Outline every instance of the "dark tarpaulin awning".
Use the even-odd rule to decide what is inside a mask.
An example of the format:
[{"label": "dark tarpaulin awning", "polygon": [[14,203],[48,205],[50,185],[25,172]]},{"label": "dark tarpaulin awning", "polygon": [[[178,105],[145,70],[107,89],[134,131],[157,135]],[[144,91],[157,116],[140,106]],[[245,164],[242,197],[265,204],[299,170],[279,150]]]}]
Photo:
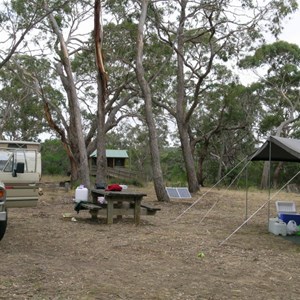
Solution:
[{"label": "dark tarpaulin awning", "polygon": [[[296,162],[300,162],[300,140],[296,139],[278,137],[276,136],[270,136],[266,141],[254,154],[249,157],[249,161],[281,161]],[[270,215],[270,204],[273,197],[270,196],[270,170],[269,173],[269,199],[262,205],[248,218],[248,189],[247,187],[246,200],[246,204],[245,221],[237,228],[225,239],[222,241],[221,245],[225,242],[235,233],[251,219],[262,209],[264,208],[267,203],[268,207],[268,215],[267,213],[268,221],[268,227],[269,229]],[[295,175],[297,176],[300,172]]]},{"label": "dark tarpaulin awning", "polygon": [[266,161],[270,160],[271,161],[283,161],[296,162],[300,162],[300,140],[296,139],[286,138],[274,136],[270,136],[262,146],[251,156],[249,160],[254,161],[262,160]]}]

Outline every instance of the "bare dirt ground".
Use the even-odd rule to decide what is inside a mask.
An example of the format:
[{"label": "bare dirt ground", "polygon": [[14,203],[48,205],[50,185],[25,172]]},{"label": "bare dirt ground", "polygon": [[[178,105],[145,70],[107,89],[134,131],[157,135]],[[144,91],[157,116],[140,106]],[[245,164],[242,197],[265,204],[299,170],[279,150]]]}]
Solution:
[{"label": "bare dirt ground", "polygon": [[[0,244],[1,263],[0,270],[0,299],[139,299],[182,300],[195,299],[300,299],[300,246],[267,232],[267,208],[263,209],[221,246],[220,243],[244,222],[246,193],[242,191],[213,190],[203,189],[190,200],[173,200],[169,203],[158,203],[152,187],[137,190],[148,193],[143,202],[162,209],[154,216],[142,216],[141,226],[135,226],[130,217],[115,221],[113,225],[106,225],[104,218],[92,223],[89,212],[81,211],[78,215],[74,210],[72,199],[75,191],[67,192],[59,188],[52,190],[46,189],[36,208],[13,209],[9,210],[9,222],[7,232]],[[249,215],[256,211],[268,198],[268,193],[260,192],[249,192]],[[300,195],[281,193],[275,199],[292,200],[300,207]],[[62,216],[66,212],[76,218],[76,222]],[[271,212],[275,216],[275,205],[272,201]],[[196,201],[194,206],[188,209]]]}]

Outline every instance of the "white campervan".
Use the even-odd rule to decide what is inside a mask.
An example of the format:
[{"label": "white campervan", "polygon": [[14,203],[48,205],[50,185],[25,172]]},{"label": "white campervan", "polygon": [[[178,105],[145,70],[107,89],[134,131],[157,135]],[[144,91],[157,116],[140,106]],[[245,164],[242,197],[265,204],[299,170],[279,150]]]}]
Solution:
[{"label": "white campervan", "polygon": [[40,144],[35,142],[17,141],[6,141],[0,140],[0,191],[4,186],[6,197],[6,199],[0,199],[0,239],[2,238],[5,232],[7,221],[7,208],[18,207],[29,207],[36,206],[38,199],[39,183],[41,176],[41,163]]}]

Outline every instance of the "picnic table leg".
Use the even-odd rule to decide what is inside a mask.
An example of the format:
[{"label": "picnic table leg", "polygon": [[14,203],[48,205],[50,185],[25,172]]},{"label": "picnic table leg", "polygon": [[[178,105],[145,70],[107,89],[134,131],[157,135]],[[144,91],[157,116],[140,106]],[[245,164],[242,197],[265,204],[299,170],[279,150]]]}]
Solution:
[{"label": "picnic table leg", "polygon": [[[123,208],[123,202],[122,201],[118,201],[116,205],[117,205],[117,208]],[[117,215],[117,219],[119,220],[122,219],[122,213],[121,215]]]},{"label": "picnic table leg", "polygon": [[90,212],[92,220],[97,220],[98,211],[96,210],[91,209],[89,212]]},{"label": "picnic table leg", "polygon": [[107,199],[107,224],[113,224],[113,201],[111,199]]},{"label": "picnic table leg", "polygon": [[137,199],[135,202],[134,209],[134,220],[136,225],[139,225],[140,224],[140,220],[141,206],[141,199]]}]

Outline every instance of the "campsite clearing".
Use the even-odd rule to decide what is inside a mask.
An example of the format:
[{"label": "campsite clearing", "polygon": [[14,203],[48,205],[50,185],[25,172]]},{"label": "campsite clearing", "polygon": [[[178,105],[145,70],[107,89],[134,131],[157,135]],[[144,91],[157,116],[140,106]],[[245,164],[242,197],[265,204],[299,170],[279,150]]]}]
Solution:
[{"label": "campsite clearing", "polygon": [[[6,235],[0,244],[1,257],[0,286],[0,299],[127,299],[131,300],[150,299],[172,300],[209,299],[299,299],[300,295],[299,272],[300,246],[267,232],[267,208],[263,209],[224,244],[220,246],[221,242],[237,228],[244,221],[245,211],[245,191],[208,190],[204,188],[190,199],[173,200],[169,203],[158,203],[152,186],[136,190],[147,194],[143,202],[162,209],[152,217],[142,216],[140,226],[135,226],[130,219],[114,220],[114,224],[108,226],[103,218],[93,223],[87,210],[76,214],[72,200],[75,191],[67,192],[61,189],[46,189],[36,208],[13,209],[9,210],[9,223]],[[249,216],[268,199],[268,192],[250,191],[248,195]],[[276,214],[275,200],[295,201],[296,207],[300,209],[300,195],[281,192],[271,204],[271,215]],[[205,193],[205,197],[179,218],[176,218]],[[201,223],[202,218],[215,203],[215,207]]]}]

